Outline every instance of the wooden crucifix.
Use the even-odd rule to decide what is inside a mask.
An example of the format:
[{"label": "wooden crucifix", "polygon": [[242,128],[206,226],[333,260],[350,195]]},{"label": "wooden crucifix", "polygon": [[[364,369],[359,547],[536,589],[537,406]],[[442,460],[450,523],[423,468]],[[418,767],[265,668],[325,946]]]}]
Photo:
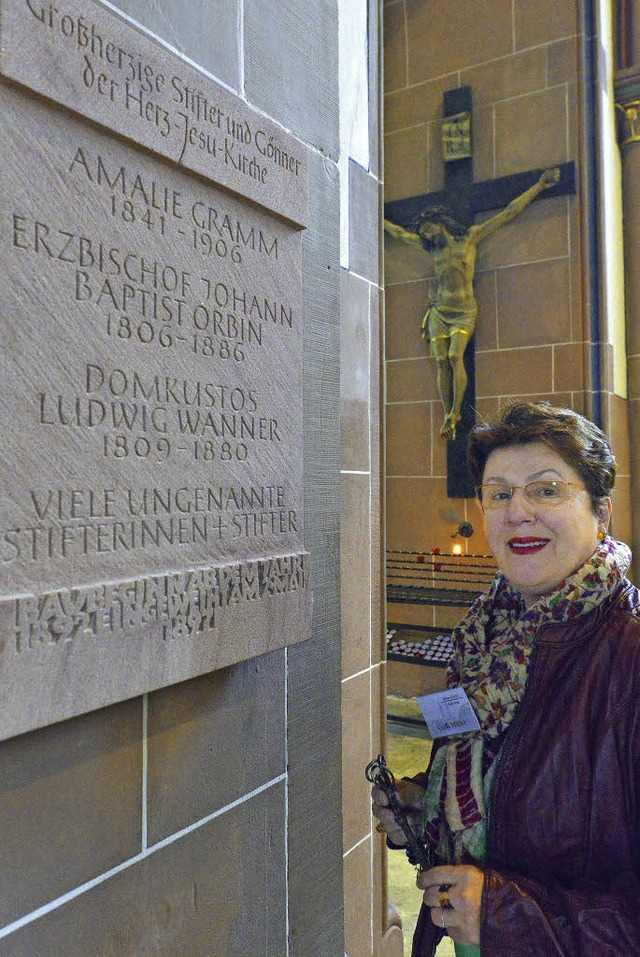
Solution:
[{"label": "wooden crucifix", "polygon": [[[443,150],[445,165],[445,190],[385,204],[385,231],[405,242],[424,248],[431,256],[435,269],[436,293],[423,320],[422,337],[429,341],[437,363],[438,385],[445,412],[441,434],[447,439],[448,497],[474,497],[473,481],[466,464],[466,450],[468,434],[475,421],[474,333],[478,310],[473,285],[477,247],[481,241],[518,215],[538,196],[554,197],[575,192],[575,163],[565,163],[548,170],[534,170],[474,183],[471,135],[472,90],[467,85],[444,93]],[[497,209],[501,211],[477,225],[472,222],[477,213]]]}]

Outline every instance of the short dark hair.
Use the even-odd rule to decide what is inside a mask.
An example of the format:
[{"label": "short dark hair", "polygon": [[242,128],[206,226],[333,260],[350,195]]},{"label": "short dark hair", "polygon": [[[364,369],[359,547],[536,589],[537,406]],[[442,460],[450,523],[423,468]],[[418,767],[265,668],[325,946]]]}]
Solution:
[{"label": "short dark hair", "polygon": [[443,206],[433,206],[425,209],[415,216],[411,224],[412,231],[420,234],[420,228],[423,224],[428,222],[440,225],[444,227],[456,238],[461,238],[468,233],[468,227],[458,221],[447,207]]},{"label": "short dark hair", "polygon": [[609,496],[615,482],[616,470],[615,458],[605,435],[594,423],[572,410],[553,406],[547,402],[526,402],[522,401],[507,407],[497,422],[477,424],[470,433],[468,448],[468,461],[476,486],[481,484],[487,460],[496,449],[540,442],[556,453],[579,474],[591,498],[594,511],[603,497]]}]

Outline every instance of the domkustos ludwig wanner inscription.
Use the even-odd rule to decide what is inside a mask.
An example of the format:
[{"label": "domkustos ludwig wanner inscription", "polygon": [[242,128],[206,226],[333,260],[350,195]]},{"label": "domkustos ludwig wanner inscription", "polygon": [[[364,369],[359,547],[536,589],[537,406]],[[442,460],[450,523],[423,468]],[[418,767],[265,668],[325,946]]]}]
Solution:
[{"label": "domkustos ludwig wanner inscription", "polygon": [[[149,141],[146,119],[137,114],[123,130],[114,119],[133,110],[132,86],[145,88],[155,76],[158,100],[176,78],[208,100],[209,116],[246,118],[254,148],[257,129],[276,139],[269,121],[248,119],[248,107],[228,94],[213,107],[212,81],[98,4],[46,6],[2,2],[2,70],[19,84],[0,78],[0,298],[2,305],[0,512],[0,672],[4,690],[0,739],[307,639],[310,626],[309,564],[304,545],[302,391],[301,240],[302,206],[289,188],[258,191],[284,173],[284,166],[269,167],[263,184],[251,172],[228,169],[223,152],[196,159],[195,144],[175,155]],[[104,69],[131,71],[108,99],[114,122],[96,114],[96,89],[73,66],[79,50],[93,63],[100,49]],[[286,176],[305,178],[305,147],[279,130],[279,146],[302,164]],[[24,84],[46,95],[47,69],[57,90],[48,101],[35,96]],[[178,133],[173,109],[167,146]],[[73,103],[65,103],[61,88],[73,92]]]},{"label": "domkustos ludwig wanner inscription", "polygon": [[38,0],[2,0],[0,73],[130,139],[302,226],[306,225],[308,198],[308,165],[305,147],[275,122],[263,116],[202,71],[123,18],[94,0],[59,0],[55,3]]}]

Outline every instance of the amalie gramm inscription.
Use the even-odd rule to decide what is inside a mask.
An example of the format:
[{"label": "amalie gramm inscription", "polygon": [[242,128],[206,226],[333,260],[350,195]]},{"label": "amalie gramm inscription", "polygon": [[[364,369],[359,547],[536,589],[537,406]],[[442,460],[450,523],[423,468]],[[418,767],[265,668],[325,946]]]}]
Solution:
[{"label": "amalie gramm inscription", "polygon": [[178,57],[97,3],[47,5],[2,1],[2,73],[18,84],[0,78],[0,282],[2,313],[0,560],[0,670],[4,689],[0,739],[304,640],[310,634],[309,564],[303,536],[301,232],[306,212],[306,155],[304,146]]}]

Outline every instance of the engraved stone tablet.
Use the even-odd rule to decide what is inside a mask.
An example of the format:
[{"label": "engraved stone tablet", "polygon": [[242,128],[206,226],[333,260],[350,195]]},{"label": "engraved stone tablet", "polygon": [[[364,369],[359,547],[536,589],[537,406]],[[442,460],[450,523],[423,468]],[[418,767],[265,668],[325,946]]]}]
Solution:
[{"label": "engraved stone tablet", "polygon": [[182,57],[167,48],[121,16],[92,0],[64,0],[54,3],[37,0],[2,0],[0,7],[0,73],[126,137],[254,201],[300,225],[306,225],[308,200],[308,164],[304,145]]},{"label": "engraved stone tablet", "polygon": [[[121,78],[106,44],[137,54],[142,76],[167,72],[165,95],[178,68],[165,66],[168,53],[97,5],[86,3],[47,7],[15,0],[2,6],[4,72],[48,95],[47,82],[74,113],[0,80],[0,276],[3,340],[0,410],[2,437],[0,512],[0,672],[3,690],[0,737],[7,737],[308,638],[310,611],[308,554],[304,550],[302,502],[302,406],[301,234],[288,223],[302,219],[299,210],[287,208],[286,189],[269,204],[248,175],[227,183],[214,161],[206,172],[196,161],[195,147],[176,157],[140,132],[156,122],[139,118],[124,130]],[[88,56],[114,82],[113,100],[84,85],[75,58]],[[119,138],[76,115],[83,113],[126,134]],[[80,36],[97,49],[100,33],[102,60],[78,43]],[[248,193],[251,204],[208,181]],[[171,162],[126,141],[135,138]]]}]

